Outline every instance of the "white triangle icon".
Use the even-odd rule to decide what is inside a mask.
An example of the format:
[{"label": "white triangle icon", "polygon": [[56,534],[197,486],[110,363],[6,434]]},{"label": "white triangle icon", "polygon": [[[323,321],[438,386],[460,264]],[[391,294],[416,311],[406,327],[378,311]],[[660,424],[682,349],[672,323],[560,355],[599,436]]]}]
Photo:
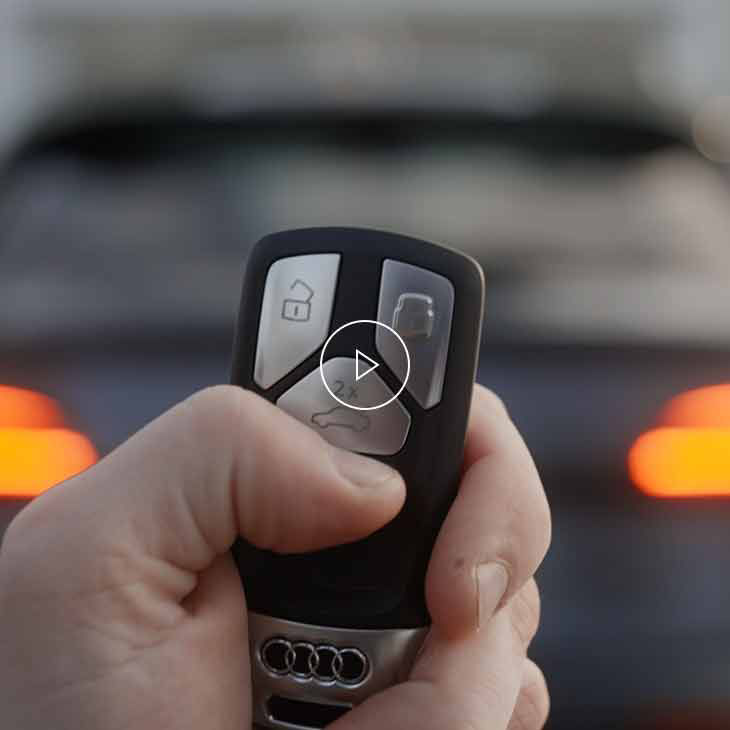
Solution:
[{"label": "white triangle icon", "polygon": [[[357,349],[356,350],[356,368],[355,378],[356,382],[367,375],[378,367],[379,367],[379,364]],[[361,360],[364,360],[367,365],[361,365]]]}]

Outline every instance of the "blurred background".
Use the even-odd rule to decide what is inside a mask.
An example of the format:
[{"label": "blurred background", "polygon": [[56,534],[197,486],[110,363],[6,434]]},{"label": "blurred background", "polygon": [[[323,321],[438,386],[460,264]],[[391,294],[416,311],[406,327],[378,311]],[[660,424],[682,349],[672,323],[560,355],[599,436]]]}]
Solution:
[{"label": "blurred background", "polygon": [[586,2],[575,0],[488,0],[339,2],[135,0],[122,4],[85,0],[5,0],[0,11],[0,532],[31,495],[104,455],[158,413],[203,386],[227,381],[232,331],[247,252],[260,236],[273,230],[314,225],[359,225],[390,229],[456,246],[478,258],[487,273],[487,307],[478,379],[502,395],[535,455],[554,511],[554,544],[540,574],[545,617],[532,651],[548,678],[553,700],[550,730],[705,730],[730,727],[730,163],[730,4],[702,0]]}]

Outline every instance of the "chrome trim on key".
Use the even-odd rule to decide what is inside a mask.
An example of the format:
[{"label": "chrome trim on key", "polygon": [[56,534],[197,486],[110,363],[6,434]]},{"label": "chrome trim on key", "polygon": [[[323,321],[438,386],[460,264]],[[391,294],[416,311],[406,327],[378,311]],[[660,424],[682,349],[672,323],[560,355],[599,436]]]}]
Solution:
[{"label": "chrome trim on key", "polygon": [[[405,679],[429,628],[374,630],[348,629],[314,626],[249,612],[249,636],[252,671],[254,722],[264,727],[297,729],[308,727],[276,721],[268,712],[267,704],[272,695],[325,704],[355,706],[373,694]],[[333,650],[331,677],[327,665],[321,666],[323,652]]]}]

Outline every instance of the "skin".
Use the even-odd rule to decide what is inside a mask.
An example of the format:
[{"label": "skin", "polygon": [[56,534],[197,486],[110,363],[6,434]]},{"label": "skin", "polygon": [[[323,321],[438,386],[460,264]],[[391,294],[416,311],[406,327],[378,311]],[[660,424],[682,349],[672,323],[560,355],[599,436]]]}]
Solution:
[{"label": "skin", "polygon": [[[307,551],[363,538],[393,518],[402,506],[406,491],[401,476],[372,459],[341,451],[261,398],[237,388],[221,385],[198,393],[162,415],[90,470],[44,493],[21,512],[8,528],[0,552],[0,699],[4,726],[25,730],[52,727],[57,730],[240,730],[251,725],[250,686],[245,597],[229,550],[238,534],[260,547],[286,553]],[[335,730],[534,730],[545,725],[549,703],[545,679],[525,654],[539,623],[539,595],[532,577],[550,543],[550,517],[542,486],[528,451],[498,398],[478,386],[474,393],[460,490],[435,546],[426,581],[426,593],[433,626],[410,674],[403,682],[371,698],[335,723]],[[495,582],[480,583],[478,566],[496,562],[501,568],[486,574],[507,577],[506,593],[494,593]]]}]

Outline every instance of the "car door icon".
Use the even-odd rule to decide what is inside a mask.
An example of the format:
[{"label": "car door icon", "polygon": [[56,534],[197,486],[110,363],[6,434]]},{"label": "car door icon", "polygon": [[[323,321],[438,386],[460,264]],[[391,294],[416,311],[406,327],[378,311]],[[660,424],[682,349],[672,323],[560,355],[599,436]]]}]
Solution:
[{"label": "car door icon", "polygon": [[393,327],[399,335],[407,339],[429,339],[433,333],[435,317],[434,304],[432,297],[419,293],[407,292],[399,296],[393,317]]},{"label": "car door icon", "polygon": [[314,295],[314,290],[301,279],[296,279],[290,287],[291,296],[284,299],[282,307],[281,318],[285,320],[299,322],[305,322],[309,321],[311,314],[311,300]]}]

